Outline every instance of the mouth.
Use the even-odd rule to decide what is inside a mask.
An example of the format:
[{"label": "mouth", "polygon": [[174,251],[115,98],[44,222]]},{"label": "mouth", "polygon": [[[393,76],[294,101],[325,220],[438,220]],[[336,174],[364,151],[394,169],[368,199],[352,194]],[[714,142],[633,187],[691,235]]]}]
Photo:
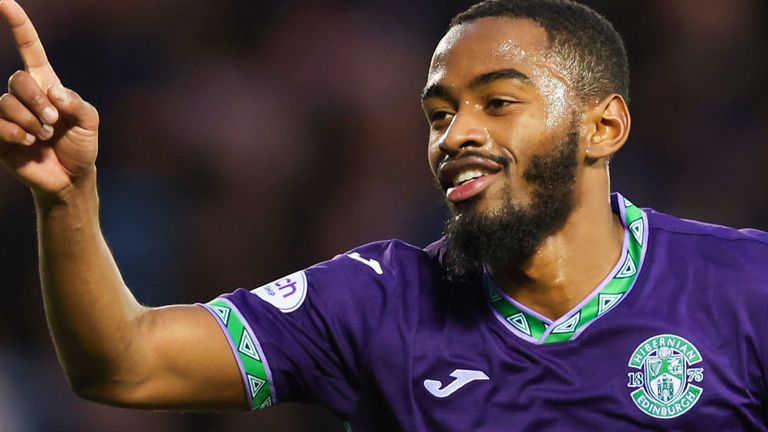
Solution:
[{"label": "mouth", "polygon": [[438,178],[448,200],[454,203],[465,201],[477,196],[487,189],[492,182],[497,174],[502,170],[503,166],[496,162],[486,158],[477,156],[468,156],[462,158],[448,161],[441,164],[438,170]]}]

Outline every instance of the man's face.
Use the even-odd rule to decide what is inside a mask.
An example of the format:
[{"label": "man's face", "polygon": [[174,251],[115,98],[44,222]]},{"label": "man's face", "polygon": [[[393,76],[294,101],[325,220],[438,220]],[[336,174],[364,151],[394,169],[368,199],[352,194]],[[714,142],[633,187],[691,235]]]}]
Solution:
[{"label": "man's face", "polygon": [[[532,21],[501,18],[484,18],[452,28],[441,41],[433,57],[423,98],[423,107],[430,125],[429,161],[454,217],[447,228],[450,241],[452,230],[468,224],[494,226],[494,218],[505,218],[498,228],[534,223],[538,227],[524,227],[522,232],[538,245],[541,237],[561,224],[571,209],[579,149],[580,106],[567,76],[557,68],[556,62],[548,52],[546,31]],[[550,206],[559,207],[557,214],[546,214]],[[469,238],[477,236],[465,230],[463,236]],[[514,257],[529,251],[511,251]],[[477,250],[487,249],[490,245],[476,245]],[[550,172],[542,172],[542,167],[549,167]]]}]

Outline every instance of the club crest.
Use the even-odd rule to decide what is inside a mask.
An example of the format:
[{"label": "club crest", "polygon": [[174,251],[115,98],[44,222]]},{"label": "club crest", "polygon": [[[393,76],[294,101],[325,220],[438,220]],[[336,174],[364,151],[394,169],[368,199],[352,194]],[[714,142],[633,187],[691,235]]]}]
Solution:
[{"label": "club crest", "polygon": [[704,378],[704,370],[701,366],[702,357],[697,348],[684,338],[669,334],[663,334],[649,338],[637,347],[631,356],[628,366],[637,370],[628,373],[629,381],[627,387],[636,389],[631,394],[632,399],[639,409],[652,417],[665,419],[678,417],[692,408],[698,401],[703,390],[700,384]]}]

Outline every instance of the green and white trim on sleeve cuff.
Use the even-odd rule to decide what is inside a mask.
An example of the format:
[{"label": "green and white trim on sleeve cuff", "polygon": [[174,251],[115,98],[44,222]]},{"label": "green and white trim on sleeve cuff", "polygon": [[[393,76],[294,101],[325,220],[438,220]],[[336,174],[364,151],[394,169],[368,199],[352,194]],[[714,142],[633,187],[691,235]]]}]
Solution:
[{"label": "green and white trim on sleeve cuff", "polygon": [[257,339],[249,326],[236,306],[228,300],[223,298],[218,298],[206,304],[200,305],[213,314],[226,334],[231,347],[241,372],[250,411],[268,407],[276,403],[272,387],[274,382],[268,364]]}]

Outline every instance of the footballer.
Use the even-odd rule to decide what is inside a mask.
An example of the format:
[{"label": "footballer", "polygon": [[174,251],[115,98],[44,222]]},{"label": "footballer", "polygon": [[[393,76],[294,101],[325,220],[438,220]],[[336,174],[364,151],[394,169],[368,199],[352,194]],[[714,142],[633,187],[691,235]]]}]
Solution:
[{"label": "footballer", "polygon": [[8,171],[31,188],[37,211],[41,279],[46,313],[59,358],[75,392],[84,398],[119,406],[156,409],[262,409],[285,401],[315,402],[340,416],[352,431],[665,430],[768,430],[765,413],[768,336],[768,234],[754,230],[738,230],[681,219],[641,207],[610,188],[609,163],[631,135],[628,64],[624,44],[610,22],[592,10],[572,0],[484,0],[455,17],[433,54],[421,99],[429,130],[428,161],[450,210],[444,237],[424,249],[395,240],[370,243],[257,288],[239,289],[203,304],[149,308],[139,304],[123,281],[99,227],[96,163],[99,119],[96,109],[60,82],[29,19],[15,0],[2,0],[0,10],[15,39],[25,69],[11,75],[7,93],[0,98],[0,159]]}]

